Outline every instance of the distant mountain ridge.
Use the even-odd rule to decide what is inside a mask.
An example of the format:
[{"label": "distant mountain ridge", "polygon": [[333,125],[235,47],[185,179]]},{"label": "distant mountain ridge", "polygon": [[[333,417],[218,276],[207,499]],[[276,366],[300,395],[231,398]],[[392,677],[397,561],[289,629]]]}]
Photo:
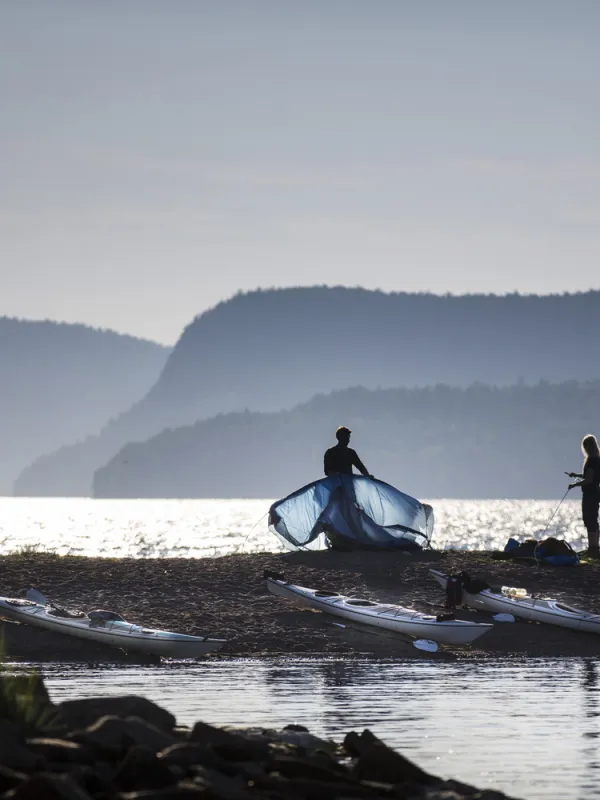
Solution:
[{"label": "distant mountain ridge", "polygon": [[191,424],[218,414],[245,410],[275,411],[293,406],[317,394],[359,385],[372,389],[446,384],[465,387],[476,381],[503,386],[517,382],[587,380],[593,363],[584,334],[585,321],[596,317],[600,310],[600,292],[548,296],[494,295],[445,296],[369,291],[361,289],[313,287],[261,291],[239,294],[197,317],[183,332],[159,378],[143,399],[104,428],[101,435],[38,460],[20,475],[14,486],[16,494],[90,494],[93,472],[113,457],[127,442],[142,441],[166,429]]},{"label": "distant mountain ridge", "polygon": [[31,321],[0,316],[0,374],[2,378],[0,397],[0,493],[10,494],[16,475],[43,452],[51,451],[68,441],[77,441],[100,429],[108,420],[139,399],[156,380],[167,359],[170,349],[156,343],[82,325],[44,321]]},{"label": "distant mountain ridge", "polygon": [[368,390],[357,388],[320,396],[289,411],[260,413],[232,413],[164,432],[143,443],[127,444],[106,466],[96,471],[93,488],[95,497],[161,498],[224,497],[278,498],[323,476],[323,451],[334,442],[334,430],[341,423],[354,430],[352,443],[370,471],[376,476],[419,498],[561,498],[569,482],[563,471],[580,470],[582,458],[579,446],[583,434],[599,429],[600,380],[596,382],[524,385],[498,388],[477,385],[464,389],[444,386],[422,389]]}]

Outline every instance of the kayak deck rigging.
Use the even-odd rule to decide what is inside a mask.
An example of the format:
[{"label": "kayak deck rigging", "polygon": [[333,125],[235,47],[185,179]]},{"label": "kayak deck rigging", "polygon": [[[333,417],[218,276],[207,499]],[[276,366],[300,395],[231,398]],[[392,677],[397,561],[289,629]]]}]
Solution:
[{"label": "kayak deck rigging", "polygon": [[281,575],[266,570],[264,577],[270,592],[326,613],[346,618],[358,624],[370,626],[414,637],[426,637],[444,644],[459,645],[471,644],[474,640],[492,629],[493,625],[462,620],[456,620],[453,615],[445,614],[438,617],[401,606],[358,598],[349,597],[336,592],[316,590],[290,583]]}]

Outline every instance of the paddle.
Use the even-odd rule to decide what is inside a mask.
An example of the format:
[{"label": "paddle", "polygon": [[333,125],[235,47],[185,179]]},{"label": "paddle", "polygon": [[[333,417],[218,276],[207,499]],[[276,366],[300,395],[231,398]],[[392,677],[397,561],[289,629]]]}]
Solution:
[{"label": "paddle", "polygon": [[431,640],[422,639],[418,639],[413,642],[413,646],[418,649],[430,652],[437,652],[439,648],[437,643]]},{"label": "paddle", "polygon": [[27,599],[41,606],[45,606],[50,604],[48,600],[42,593],[37,590],[33,589],[29,589],[26,593]]},{"label": "paddle", "polygon": [[494,621],[503,622],[507,622],[514,623],[516,618],[511,614],[505,613],[499,613],[493,616]]}]

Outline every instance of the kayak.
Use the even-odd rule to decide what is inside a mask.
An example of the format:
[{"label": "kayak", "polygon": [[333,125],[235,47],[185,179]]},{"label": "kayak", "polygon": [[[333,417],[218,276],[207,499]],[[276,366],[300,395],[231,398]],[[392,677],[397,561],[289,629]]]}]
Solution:
[{"label": "kayak", "polygon": [[178,658],[198,658],[220,649],[227,642],[223,639],[193,636],[166,631],[152,629],[130,623],[114,612],[106,611],[93,611],[88,614],[69,612],[51,605],[29,600],[0,597],[0,616],[23,623],[82,639],[98,642],[130,651],[135,651],[167,657]]},{"label": "kayak", "polygon": [[267,586],[270,592],[294,601],[299,604],[364,625],[380,628],[417,638],[426,638],[443,644],[456,645],[465,645],[471,643],[492,629],[493,625],[453,619],[442,619],[396,605],[382,603],[345,596],[333,591],[320,591],[289,583],[281,576],[275,577],[266,573]]},{"label": "kayak", "polygon": [[[535,598],[529,595],[521,596],[508,596],[488,588],[472,595],[463,588],[462,593],[462,603],[476,609],[482,609],[493,613],[506,612],[523,619],[536,621],[587,632],[600,633],[600,616],[568,605],[554,599],[545,599]],[[449,576],[435,570],[430,570],[431,576],[445,589]]]}]

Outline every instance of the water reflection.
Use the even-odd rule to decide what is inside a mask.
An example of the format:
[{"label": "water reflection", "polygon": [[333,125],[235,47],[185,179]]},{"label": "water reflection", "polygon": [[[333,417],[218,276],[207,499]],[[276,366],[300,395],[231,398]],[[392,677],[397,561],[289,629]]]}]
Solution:
[{"label": "water reflection", "polygon": [[336,661],[323,664],[320,667],[323,683],[323,689],[329,701],[325,706],[323,712],[323,724],[335,735],[341,737],[348,733],[350,727],[356,727],[360,730],[370,725],[366,717],[361,720],[359,725],[348,726],[347,709],[353,706],[352,687],[368,687],[368,678],[369,664]]},{"label": "water reflection", "polygon": [[600,765],[598,754],[598,739],[600,735],[598,720],[600,716],[598,663],[592,659],[584,659],[581,673],[582,697],[583,710],[586,723],[582,735],[582,758],[583,768],[581,778],[581,797],[588,797],[595,790],[598,797],[598,781]]},{"label": "water reflection", "polygon": [[280,727],[294,721],[305,725],[314,733],[340,739],[347,731],[368,728],[433,773],[504,791],[512,796],[533,799],[591,800],[598,797],[599,674],[597,661],[572,659],[449,663],[384,661],[300,660],[235,660],[141,668],[118,667],[68,670],[61,666],[43,666],[51,696],[57,700],[93,694],[104,695],[140,693],[170,709],[181,723],[188,724],[200,719],[217,724]]}]

